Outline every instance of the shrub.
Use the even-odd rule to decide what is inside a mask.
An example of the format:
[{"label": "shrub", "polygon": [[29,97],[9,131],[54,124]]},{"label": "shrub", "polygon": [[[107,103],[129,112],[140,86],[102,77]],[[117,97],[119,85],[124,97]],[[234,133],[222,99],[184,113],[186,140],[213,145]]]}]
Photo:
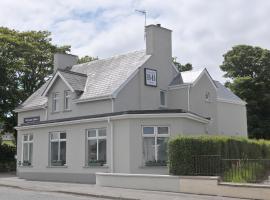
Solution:
[{"label": "shrub", "polygon": [[4,144],[2,145],[0,145],[0,172],[13,171],[16,169],[16,161],[15,159],[16,149],[15,147]]},{"label": "shrub", "polygon": [[195,171],[193,163],[194,156],[203,155],[220,155],[221,158],[230,159],[266,159],[270,159],[270,142],[263,140],[251,140],[246,138],[236,137],[214,136],[177,136],[171,139],[170,139],[168,147],[169,167],[170,173],[176,175],[194,175]]}]

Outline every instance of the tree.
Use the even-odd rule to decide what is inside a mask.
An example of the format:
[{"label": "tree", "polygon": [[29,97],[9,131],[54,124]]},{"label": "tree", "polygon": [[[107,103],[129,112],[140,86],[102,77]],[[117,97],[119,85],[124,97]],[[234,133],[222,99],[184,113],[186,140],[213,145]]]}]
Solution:
[{"label": "tree", "polygon": [[0,83],[0,121],[3,121],[5,125],[4,129],[10,132],[14,132],[13,128],[17,122],[15,114],[13,111],[15,107],[24,101],[44,83],[49,74],[53,73],[53,54],[57,52],[64,53],[70,51],[70,46],[57,46],[51,43],[50,32],[44,31],[28,31],[22,32],[9,29],[4,27],[0,27],[0,72],[1,76]]},{"label": "tree", "polygon": [[175,66],[176,66],[179,71],[179,72],[190,71],[193,69],[192,64],[188,63],[187,63],[184,65],[180,64],[182,63],[177,62],[177,57],[173,57],[173,62]]},{"label": "tree", "polygon": [[80,58],[79,57],[78,63],[80,64],[90,62],[96,60],[98,60],[98,57],[85,56]]},{"label": "tree", "polygon": [[226,72],[224,76],[229,78],[233,81],[226,83],[226,87],[227,86],[240,97],[247,102],[247,112],[248,130],[250,138],[259,138],[270,139],[270,51],[259,47],[255,47],[246,45],[239,45],[234,47],[224,55],[224,60],[220,68]]}]

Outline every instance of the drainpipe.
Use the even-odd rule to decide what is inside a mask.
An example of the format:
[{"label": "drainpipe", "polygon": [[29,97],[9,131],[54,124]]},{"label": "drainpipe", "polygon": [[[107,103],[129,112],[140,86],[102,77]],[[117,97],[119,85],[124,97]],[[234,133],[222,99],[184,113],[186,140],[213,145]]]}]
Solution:
[{"label": "drainpipe", "polygon": [[188,88],[188,111],[190,111],[190,89],[191,87],[189,83]]},{"label": "drainpipe", "polygon": [[115,172],[114,171],[114,145],[113,138],[114,140],[113,127],[113,122],[112,122],[110,117],[108,117],[108,124],[110,125],[110,129],[111,143],[111,173]]}]

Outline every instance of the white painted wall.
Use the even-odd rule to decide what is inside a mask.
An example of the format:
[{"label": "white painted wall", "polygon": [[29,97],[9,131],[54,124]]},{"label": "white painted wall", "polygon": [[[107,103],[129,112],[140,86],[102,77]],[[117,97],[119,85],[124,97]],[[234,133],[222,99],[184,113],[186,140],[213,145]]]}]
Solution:
[{"label": "white painted wall", "polygon": [[217,102],[217,106],[218,110],[217,120],[219,121],[218,126],[218,128],[219,134],[224,135],[231,135],[242,136],[247,137],[247,127],[246,110],[246,106],[237,104],[221,102]]}]

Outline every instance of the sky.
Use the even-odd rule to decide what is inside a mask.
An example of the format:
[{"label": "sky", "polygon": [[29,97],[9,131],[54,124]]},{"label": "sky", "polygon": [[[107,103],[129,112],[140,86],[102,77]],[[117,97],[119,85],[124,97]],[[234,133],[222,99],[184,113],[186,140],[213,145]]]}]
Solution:
[{"label": "sky", "polygon": [[234,46],[240,44],[245,44],[257,46],[270,49],[270,0],[264,0],[148,0],[0,0],[0,26],[3,26],[22,31],[31,30],[49,30],[52,34],[52,40],[54,44],[61,45],[71,45],[71,53],[80,56],[88,55],[101,58],[109,57],[114,55],[137,50],[145,49],[144,34],[144,16],[134,11],[137,9],[147,11],[147,24],[155,24],[159,23],[163,26],[172,30],[172,40],[173,56],[177,57],[177,60],[183,64],[190,62],[195,70],[207,68],[213,78],[224,83],[223,73],[219,68],[223,60],[223,55]]}]

